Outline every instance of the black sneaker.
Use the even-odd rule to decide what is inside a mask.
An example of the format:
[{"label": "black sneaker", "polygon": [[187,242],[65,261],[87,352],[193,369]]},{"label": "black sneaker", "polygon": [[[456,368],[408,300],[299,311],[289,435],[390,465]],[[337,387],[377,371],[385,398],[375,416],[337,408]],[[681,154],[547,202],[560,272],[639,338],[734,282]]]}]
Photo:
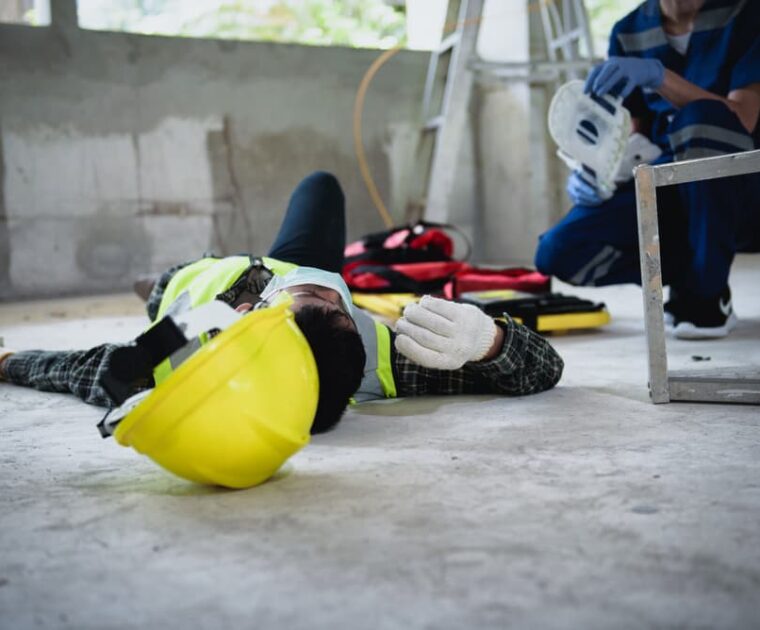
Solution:
[{"label": "black sneaker", "polygon": [[678,320],[675,324],[674,331],[675,337],[681,339],[708,339],[725,337],[736,325],[738,320],[733,310],[730,290],[727,286],[720,296],[709,299],[690,297],[684,301],[678,313]]}]

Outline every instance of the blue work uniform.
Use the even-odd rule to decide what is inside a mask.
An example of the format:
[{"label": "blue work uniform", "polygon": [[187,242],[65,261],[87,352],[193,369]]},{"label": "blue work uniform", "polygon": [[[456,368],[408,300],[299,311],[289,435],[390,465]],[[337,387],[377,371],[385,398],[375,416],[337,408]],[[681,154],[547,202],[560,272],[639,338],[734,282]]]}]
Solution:
[{"label": "blue work uniform", "polygon": [[[760,247],[760,175],[753,175],[698,182],[657,189],[664,283],[703,298],[712,298],[724,291],[735,252]],[[681,55],[670,44],[663,28],[659,0],[648,0],[616,24],[610,38],[609,55],[659,59],[665,67],[709,92],[722,96],[760,81],[760,3],[755,0],[708,0],[696,17],[686,53]],[[640,282],[634,181],[621,185],[612,198],[598,206],[575,205],[561,222],[541,236],[535,260],[539,270],[573,284],[594,286]],[[662,149],[661,163],[721,155],[755,149],[758,145],[758,128],[752,135],[722,102],[715,100],[697,100],[677,109],[653,90],[636,89],[624,103],[648,137]]]}]

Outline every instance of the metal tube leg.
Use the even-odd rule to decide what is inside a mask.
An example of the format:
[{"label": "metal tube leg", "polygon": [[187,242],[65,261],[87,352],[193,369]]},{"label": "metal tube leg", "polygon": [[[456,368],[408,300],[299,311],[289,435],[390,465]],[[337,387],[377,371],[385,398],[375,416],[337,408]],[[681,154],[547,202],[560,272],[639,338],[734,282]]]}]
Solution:
[{"label": "metal tube leg", "polygon": [[639,246],[646,335],[648,350],[648,363],[650,396],[654,403],[666,403],[670,401],[664,324],[663,293],[656,192],[653,166],[642,166],[636,169],[636,197],[639,235]]}]

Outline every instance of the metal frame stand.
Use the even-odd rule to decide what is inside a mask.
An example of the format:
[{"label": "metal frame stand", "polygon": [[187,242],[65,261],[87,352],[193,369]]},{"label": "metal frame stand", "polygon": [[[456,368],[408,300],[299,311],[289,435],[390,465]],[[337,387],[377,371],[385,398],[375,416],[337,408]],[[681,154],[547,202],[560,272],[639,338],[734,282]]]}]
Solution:
[{"label": "metal frame stand", "polygon": [[665,340],[662,281],[656,191],[657,187],[760,172],[760,150],[653,166],[646,165],[636,168],[635,176],[641,272],[648,354],[649,386],[651,399],[655,403],[680,401],[738,403],[760,404],[760,370],[741,371],[737,369],[716,371],[668,371]]}]

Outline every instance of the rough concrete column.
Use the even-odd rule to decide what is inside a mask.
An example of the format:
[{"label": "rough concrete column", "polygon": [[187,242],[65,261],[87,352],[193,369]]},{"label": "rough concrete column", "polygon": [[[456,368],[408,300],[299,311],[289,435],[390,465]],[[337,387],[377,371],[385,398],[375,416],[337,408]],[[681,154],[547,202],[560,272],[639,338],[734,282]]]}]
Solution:
[{"label": "rough concrete column", "polygon": [[[562,210],[557,183],[561,178],[554,147],[547,130],[547,113],[554,85],[515,79],[507,83],[494,82],[481,85],[478,113],[478,129],[477,134],[482,212],[478,233],[482,234],[478,258],[486,262],[532,264],[538,235],[555,222]],[[510,37],[503,39],[498,61],[522,62],[546,57],[542,28],[536,12],[526,2],[512,7],[501,29],[509,29]]]},{"label": "rough concrete column", "polygon": [[77,0],[51,0],[50,5],[50,10],[51,26],[55,29],[61,31],[69,31],[78,29],[78,21]]},{"label": "rough concrete column", "polygon": [[[480,84],[476,132],[479,167],[479,189],[481,194],[480,247],[476,249],[477,258],[483,262],[503,263],[522,259],[525,255],[525,223],[531,212],[530,179],[532,175],[528,149],[530,145],[530,93],[524,81],[516,81],[505,84],[492,81]],[[504,6],[484,15],[479,52],[486,61],[501,62],[524,62],[528,60],[530,42],[527,3],[512,3],[507,10]],[[508,39],[502,35],[505,31],[510,33]]]}]

